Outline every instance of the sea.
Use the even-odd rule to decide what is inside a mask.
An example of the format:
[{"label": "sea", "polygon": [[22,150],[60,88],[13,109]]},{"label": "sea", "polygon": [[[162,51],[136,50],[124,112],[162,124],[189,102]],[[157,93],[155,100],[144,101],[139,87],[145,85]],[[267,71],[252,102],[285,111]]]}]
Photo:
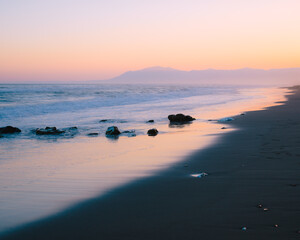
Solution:
[{"label": "sea", "polygon": [[[0,127],[9,126],[19,127],[23,132],[17,134],[3,135],[0,139],[0,233],[59,213],[84,201],[100,197],[127,186],[134,181],[152,176],[182,162],[191,154],[214,144],[220,136],[236,129],[229,127],[222,121],[230,116],[234,122],[235,116],[243,117],[246,111],[264,109],[270,106],[281,104],[289,90],[275,87],[264,88],[259,86],[211,85],[138,85],[113,84],[0,84]],[[180,125],[169,124],[168,115],[178,113],[189,114],[197,119],[191,123]],[[36,135],[35,130],[48,126],[67,131],[60,135]],[[105,136],[106,129],[111,126],[117,126],[123,134],[113,138]],[[155,128],[160,132],[155,137],[147,136],[147,130]],[[155,120],[151,124],[148,120]],[[206,169],[199,169],[200,173]]]}]

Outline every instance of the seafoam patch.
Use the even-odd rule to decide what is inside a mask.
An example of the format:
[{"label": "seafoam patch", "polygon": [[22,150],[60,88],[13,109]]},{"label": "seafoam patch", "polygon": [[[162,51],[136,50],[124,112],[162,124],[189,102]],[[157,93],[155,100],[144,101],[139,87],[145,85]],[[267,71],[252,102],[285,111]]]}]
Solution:
[{"label": "seafoam patch", "polygon": [[200,178],[204,177],[208,175],[208,173],[203,172],[201,173],[192,174],[190,175],[191,177]]},{"label": "seafoam patch", "polygon": [[224,117],[226,118],[222,118],[217,121],[220,122],[227,122],[232,121],[235,119],[230,117]]}]

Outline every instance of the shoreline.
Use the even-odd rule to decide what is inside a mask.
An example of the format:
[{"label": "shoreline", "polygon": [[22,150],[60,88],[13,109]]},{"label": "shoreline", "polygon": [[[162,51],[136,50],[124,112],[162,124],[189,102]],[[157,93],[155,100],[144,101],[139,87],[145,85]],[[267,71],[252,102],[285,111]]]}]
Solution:
[{"label": "shoreline", "polygon": [[[266,110],[249,112],[244,116],[240,116],[228,124],[240,130],[224,134],[216,144],[191,156],[183,161],[155,176],[147,178],[112,191],[104,196],[86,202],[53,217],[27,225],[23,228],[7,235],[5,239],[183,239],[191,239],[196,237],[208,239],[295,239],[299,236],[298,231],[300,219],[299,214],[299,176],[299,147],[300,143],[299,130],[300,116],[298,107],[299,101],[300,89],[298,86],[295,95],[288,96],[288,102],[284,105],[272,107]],[[200,179],[189,177],[190,173],[207,172],[208,176]],[[255,206],[260,203],[270,211],[264,211]],[[240,229],[244,226],[248,227],[245,232]],[[280,139],[285,139],[283,144]],[[278,223],[278,228],[273,226]]]}]

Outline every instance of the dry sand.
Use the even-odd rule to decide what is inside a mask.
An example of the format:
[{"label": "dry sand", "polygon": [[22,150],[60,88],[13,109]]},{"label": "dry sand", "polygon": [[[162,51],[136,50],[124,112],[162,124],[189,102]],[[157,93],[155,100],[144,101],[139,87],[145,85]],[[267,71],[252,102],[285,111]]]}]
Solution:
[{"label": "dry sand", "polygon": [[[56,216],[25,226],[2,237],[4,239],[112,239],[162,239],[166,240],[173,239],[257,239],[283,239],[300,239],[300,162],[300,87],[294,87],[295,94],[288,97],[288,102],[281,106],[272,107],[266,110],[254,112],[249,112],[245,115],[238,117],[227,126],[240,129],[224,135],[217,144],[186,159],[170,169],[150,178],[145,179],[115,190],[100,198],[83,203]],[[188,177],[190,173],[206,172],[210,175],[201,178]],[[262,209],[256,206],[262,203]],[[245,232],[241,227],[246,227]]]}]

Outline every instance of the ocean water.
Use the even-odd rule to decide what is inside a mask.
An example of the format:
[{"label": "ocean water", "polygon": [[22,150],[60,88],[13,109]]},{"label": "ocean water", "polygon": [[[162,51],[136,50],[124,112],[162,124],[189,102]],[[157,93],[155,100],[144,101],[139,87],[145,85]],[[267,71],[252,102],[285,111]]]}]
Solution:
[{"label": "ocean water", "polygon": [[133,124],[146,122],[144,121],[155,118],[156,121],[163,121],[168,114],[179,112],[189,112],[196,108],[207,105],[212,105],[252,98],[254,97],[240,94],[238,87],[210,87],[180,86],[110,85],[98,85],[0,85],[0,117],[1,125],[16,125],[24,129],[25,133],[34,128],[42,127],[50,125],[62,128],[74,126],[80,127],[80,133],[85,134],[91,131],[102,131],[108,126],[105,124],[99,125],[99,120],[104,119],[113,119],[107,124],[117,123],[122,126],[129,127]]},{"label": "ocean water", "polygon": [[[278,101],[284,100],[285,89],[271,88],[266,89],[251,87],[228,86],[124,85],[79,84],[59,85],[16,85],[2,84],[0,88],[0,127],[11,125],[21,129],[23,133],[0,137],[0,232],[53,214],[81,201],[105,194],[115,188],[153,174],[181,161],[192,152],[216,142],[219,135],[232,129],[220,130],[221,126],[214,121],[209,121],[242,113],[244,111],[260,109],[273,105]],[[37,136],[32,130],[47,126],[53,126],[62,129],[75,126],[79,129],[59,136]],[[169,125],[167,115],[181,113],[192,115],[198,119],[191,124],[177,126]],[[121,131],[130,130],[136,134],[125,133],[114,139],[105,137],[105,130],[112,125],[118,126]],[[156,137],[147,136],[147,130],[154,127],[160,131]],[[89,137],[88,133],[99,133],[97,137]],[[155,120],[154,124],[146,122],[151,119]],[[104,118],[108,121],[101,122]]]}]

